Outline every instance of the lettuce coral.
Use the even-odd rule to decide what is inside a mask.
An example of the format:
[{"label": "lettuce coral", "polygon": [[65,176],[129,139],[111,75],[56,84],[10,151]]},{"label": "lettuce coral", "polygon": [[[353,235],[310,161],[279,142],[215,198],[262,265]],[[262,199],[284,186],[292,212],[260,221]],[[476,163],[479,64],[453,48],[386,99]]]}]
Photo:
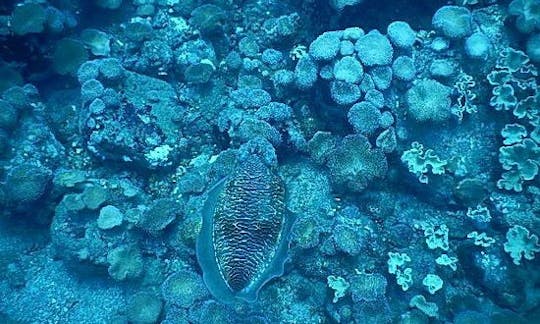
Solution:
[{"label": "lettuce coral", "polygon": [[440,159],[434,151],[430,149],[424,150],[424,146],[417,142],[413,142],[410,149],[403,152],[401,157],[401,161],[406,164],[410,172],[416,175],[421,183],[428,183],[428,178],[427,174],[430,173],[437,175],[445,173],[445,168],[447,164],[447,161]]},{"label": "lettuce coral", "polygon": [[506,146],[499,147],[499,160],[504,170],[506,170],[502,175],[500,180],[497,183],[498,187],[508,190],[513,190],[518,192],[522,191],[524,182],[533,180],[538,175],[540,156],[540,148],[536,142],[529,138],[525,138],[522,142]]},{"label": "lettuce coral", "polygon": [[520,225],[516,225],[509,229],[506,235],[507,240],[504,244],[504,250],[509,253],[512,258],[515,265],[520,265],[522,260],[523,259],[530,260],[534,259],[535,253],[540,252],[540,246],[538,243],[538,238],[535,234],[531,234],[528,229]]}]

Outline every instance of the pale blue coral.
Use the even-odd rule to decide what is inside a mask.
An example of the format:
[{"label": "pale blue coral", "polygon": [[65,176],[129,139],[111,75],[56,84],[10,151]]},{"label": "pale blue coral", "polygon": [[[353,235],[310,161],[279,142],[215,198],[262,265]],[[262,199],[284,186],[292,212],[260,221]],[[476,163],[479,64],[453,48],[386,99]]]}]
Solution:
[{"label": "pale blue coral", "polygon": [[376,30],[372,30],[359,38],[355,45],[358,57],[363,64],[367,66],[383,65],[387,65],[391,63],[394,51],[392,46],[387,37]]},{"label": "pale blue coral", "polygon": [[472,21],[471,12],[466,7],[456,6],[444,6],[436,11],[433,17],[432,22],[433,26],[445,36],[451,38],[462,38],[471,34],[472,30]]}]

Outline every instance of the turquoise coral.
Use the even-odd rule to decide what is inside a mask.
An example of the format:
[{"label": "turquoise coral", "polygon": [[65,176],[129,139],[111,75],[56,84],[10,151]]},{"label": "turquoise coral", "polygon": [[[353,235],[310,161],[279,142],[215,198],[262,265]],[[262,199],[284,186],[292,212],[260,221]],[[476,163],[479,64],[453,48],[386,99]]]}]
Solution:
[{"label": "turquoise coral", "polygon": [[494,238],[490,237],[484,232],[479,233],[475,231],[471,232],[471,233],[467,234],[467,238],[473,239],[474,241],[474,245],[484,247],[489,247],[495,243],[496,241]]},{"label": "turquoise coral", "polygon": [[538,236],[529,232],[529,230],[524,227],[519,225],[516,225],[509,229],[506,235],[507,240],[504,244],[504,250],[509,253],[512,258],[515,265],[520,265],[522,260],[523,259],[530,260],[534,259],[535,253],[540,252],[540,246],[538,243]]},{"label": "turquoise coral", "polygon": [[501,131],[501,135],[503,136],[504,140],[503,139],[503,144],[507,145],[511,145],[519,143],[523,141],[523,140],[527,135],[527,129],[523,126],[519,124],[513,123],[515,124],[507,124]]},{"label": "turquoise coral", "polygon": [[533,298],[540,279],[535,272],[539,254],[540,202],[540,89],[539,84],[540,40],[538,0],[374,1],[350,0],[247,0],[13,0],[0,3],[0,260],[0,323],[315,323],[394,323],[534,322],[540,299]]},{"label": "turquoise coral", "polygon": [[438,309],[439,311],[437,304],[430,302],[427,301],[424,296],[420,295],[416,295],[410,299],[409,305],[412,307],[416,307],[426,315],[429,317],[438,317]]},{"label": "turquoise coral", "polygon": [[40,4],[36,3],[27,3],[15,7],[12,16],[11,27],[15,34],[19,35],[23,35],[33,33],[41,33],[44,29],[47,18],[45,10]]},{"label": "turquoise coral", "polygon": [[457,269],[457,266],[458,260],[456,257],[452,257],[445,253],[444,253],[437,257],[435,261],[438,265],[451,267],[450,268],[454,271],[458,270]]},{"label": "turquoise coral", "polygon": [[540,148],[536,142],[529,138],[525,138],[522,142],[507,146],[502,146],[500,149],[499,160],[504,170],[507,170],[500,176],[502,177],[497,183],[498,187],[519,192],[523,190],[523,182],[533,180],[538,174],[540,155]]},{"label": "turquoise coral", "polygon": [[395,46],[402,48],[409,48],[415,43],[416,39],[416,33],[410,26],[407,22],[401,21],[394,21],[388,25],[387,29],[387,33],[390,40]]},{"label": "turquoise coral", "polygon": [[337,32],[325,32],[319,36],[310,44],[309,48],[309,52],[312,57],[316,60],[321,61],[327,61],[335,58],[338,53],[340,46],[340,34]]},{"label": "turquoise coral", "polygon": [[406,93],[406,100],[408,111],[414,120],[421,122],[426,122],[430,121],[439,122],[449,119],[451,115],[451,107],[450,88],[435,80],[431,79],[422,79],[415,83]]},{"label": "turquoise coral", "polygon": [[445,6],[437,10],[433,17],[432,22],[433,26],[440,31],[445,36],[451,38],[462,38],[468,35],[472,32],[472,23],[471,12],[467,8],[458,6]]},{"label": "turquoise coral", "polygon": [[535,0],[513,0],[509,5],[508,10],[511,15],[517,16],[516,22],[516,26],[518,30],[525,33],[529,33],[535,30],[540,30],[540,3]]},{"label": "turquoise coral", "polygon": [[400,160],[407,165],[409,171],[417,176],[421,183],[428,183],[429,179],[427,174],[431,173],[437,175],[444,174],[446,170],[445,168],[448,163],[444,160],[440,159],[432,149],[427,149],[425,150],[423,145],[417,142],[413,142],[410,149],[403,152]]},{"label": "turquoise coral", "polygon": [[444,224],[437,226],[424,225],[423,228],[426,243],[429,249],[433,250],[439,248],[445,251],[449,251],[449,240],[448,235],[449,231],[448,227]]},{"label": "turquoise coral", "polygon": [[368,66],[387,65],[391,63],[394,51],[392,46],[387,37],[376,30],[373,30],[365,35],[361,36],[355,45],[355,48],[358,53],[359,60],[365,65]]},{"label": "turquoise coral", "polygon": [[332,302],[335,303],[341,298],[345,296],[345,292],[346,293],[350,286],[350,285],[344,278],[337,276],[335,276],[331,275],[327,277],[327,282],[329,287],[334,290],[334,296]]},{"label": "turquoise coral", "polygon": [[111,250],[107,256],[107,261],[109,265],[108,270],[110,276],[114,279],[120,281],[137,278],[142,274],[144,263],[141,253],[138,247],[133,245],[123,245]]},{"label": "turquoise coral", "polygon": [[443,281],[438,275],[434,274],[427,274],[424,278],[422,282],[423,285],[428,289],[429,293],[433,295],[443,287]]},{"label": "turquoise coral", "polygon": [[331,151],[327,163],[332,179],[335,183],[344,185],[350,189],[356,191],[363,191],[369,184],[373,180],[384,176],[388,167],[387,161],[383,152],[377,148],[373,148],[366,137],[360,134],[346,136],[336,148]]},{"label": "turquoise coral", "polygon": [[395,275],[397,284],[401,287],[403,291],[407,291],[411,287],[413,283],[412,268],[406,267],[405,263],[411,262],[411,258],[405,253],[393,252],[389,252],[387,257],[389,257],[387,262],[388,268],[388,272]]}]

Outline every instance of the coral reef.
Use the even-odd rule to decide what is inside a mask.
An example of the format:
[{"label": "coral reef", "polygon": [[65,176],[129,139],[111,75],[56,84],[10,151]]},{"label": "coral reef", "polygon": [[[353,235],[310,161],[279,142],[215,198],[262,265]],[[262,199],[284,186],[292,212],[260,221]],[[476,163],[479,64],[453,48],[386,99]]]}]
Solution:
[{"label": "coral reef", "polygon": [[0,2],[0,323],[537,323],[539,316],[540,214],[540,4],[538,0],[371,1],[367,0],[12,0]]}]

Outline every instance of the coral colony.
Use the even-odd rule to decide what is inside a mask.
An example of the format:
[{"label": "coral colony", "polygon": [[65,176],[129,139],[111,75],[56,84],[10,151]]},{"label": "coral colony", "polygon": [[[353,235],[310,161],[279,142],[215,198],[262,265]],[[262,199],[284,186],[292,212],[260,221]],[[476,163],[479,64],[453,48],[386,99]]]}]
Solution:
[{"label": "coral colony", "polygon": [[110,323],[115,324],[254,323],[456,323],[515,324],[540,323],[540,240],[540,0],[5,0],[0,2],[0,323]]}]

